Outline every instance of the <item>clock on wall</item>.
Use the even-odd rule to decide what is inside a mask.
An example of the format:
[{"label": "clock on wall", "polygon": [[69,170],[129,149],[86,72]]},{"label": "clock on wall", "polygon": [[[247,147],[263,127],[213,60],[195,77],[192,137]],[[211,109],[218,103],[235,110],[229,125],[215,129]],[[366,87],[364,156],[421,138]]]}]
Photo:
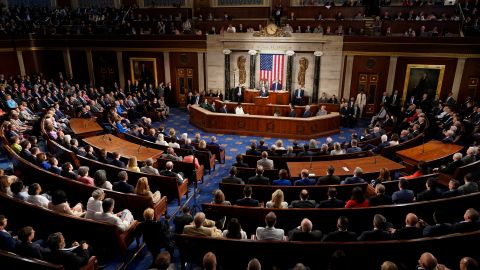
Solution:
[{"label": "clock on wall", "polygon": [[277,33],[278,29],[277,25],[273,23],[271,23],[266,26],[266,31],[268,35],[275,35]]}]

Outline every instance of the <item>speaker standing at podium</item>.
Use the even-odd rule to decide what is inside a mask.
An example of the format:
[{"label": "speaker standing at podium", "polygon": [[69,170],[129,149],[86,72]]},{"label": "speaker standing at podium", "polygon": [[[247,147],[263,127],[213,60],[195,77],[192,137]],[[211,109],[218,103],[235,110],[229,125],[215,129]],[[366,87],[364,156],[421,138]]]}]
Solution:
[{"label": "speaker standing at podium", "polygon": [[262,86],[260,90],[259,95],[261,97],[268,97],[269,95],[269,93],[266,87],[264,86]]},{"label": "speaker standing at podium", "polygon": [[282,84],[276,80],[272,83],[271,88],[270,90],[277,91],[281,91],[282,89]]},{"label": "speaker standing at podium", "polygon": [[243,102],[244,100],[244,91],[243,87],[239,84],[234,90],[235,91],[234,94],[234,100],[238,102]]}]

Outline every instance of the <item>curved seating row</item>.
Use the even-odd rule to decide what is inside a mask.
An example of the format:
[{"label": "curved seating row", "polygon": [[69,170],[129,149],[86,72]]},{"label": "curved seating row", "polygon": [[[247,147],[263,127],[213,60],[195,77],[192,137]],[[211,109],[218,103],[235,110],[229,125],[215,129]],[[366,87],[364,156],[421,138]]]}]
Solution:
[{"label": "curved seating row", "polygon": [[[51,263],[41,260],[32,258],[24,257],[14,253],[6,251],[0,250],[0,260],[2,263],[2,267],[6,269],[16,269],[14,268],[23,269],[50,270],[56,269],[57,270],[62,270],[65,268],[61,265]],[[91,256],[87,264],[78,270],[94,270],[98,269],[98,262],[96,256]]]}]

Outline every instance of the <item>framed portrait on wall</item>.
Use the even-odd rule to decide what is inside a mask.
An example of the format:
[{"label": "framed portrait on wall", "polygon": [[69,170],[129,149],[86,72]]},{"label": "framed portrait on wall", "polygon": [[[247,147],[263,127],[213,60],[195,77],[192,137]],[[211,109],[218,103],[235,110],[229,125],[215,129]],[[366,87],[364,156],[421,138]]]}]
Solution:
[{"label": "framed portrait on wall", "polygon": [[437,95],[440,95],[445,69],[445,65],[433,65],[411,64],[407,64],[406,74],[403,95],[404,102],[412,96],[414,96],[418,99],[422,98],[423,94],[428,94],[428,97],[432,99]]},{"label": "framed portrait on wall", "polygon": [[157,87],[158,83],[157,78],[157,69],[156,58],[129,58],[130,64],[131,82],[138,80],[140,85],[146,84],[147,86],[151,83],[153,87]]}]

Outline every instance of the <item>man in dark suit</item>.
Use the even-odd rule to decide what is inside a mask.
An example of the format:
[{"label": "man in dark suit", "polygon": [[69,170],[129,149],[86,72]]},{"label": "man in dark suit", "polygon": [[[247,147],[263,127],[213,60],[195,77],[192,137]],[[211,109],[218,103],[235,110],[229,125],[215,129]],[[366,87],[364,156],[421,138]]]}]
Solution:
[{"label": "man in dark suit", "polygon": [[290,104],[290,111],[288,115],[288,117],[292,117],[294,118],[296,117],[296,113],[295,106],[296,105]]},{"label": "man in dark suit", "polygon": [[175,233],[180,234],[184,233],[183,232],[183,228],[187,225],[191,224],[192,223],[194,218],[193,217],[190,212],[190,208],[188,206],[184,206],[182,209],[182,214],[175,217],[173,221],[173,222],[175,226]]},{"label": "man in dark suit", "polygon": [[6,231],[7,223],[8,225],[8,220],[4,215],[0,215],[0,249],[3,250],[14,252],[17,241],[13,238],[11,234]]},{"label": "man in dark suit", "polygon": [[450,107],[454,108],[456,105],[456,101],[453,97],[453,93],[451,92],[449,92],[448,96],[445,101],[445,104]]},{"label": "man in dark suit", "polygon": [[450,189],[442,193],[442,198],[449,198],[458,196],[463,195],[463,193],[462,191],[458,189],[460,185],[460,183],[458,180],[452,179],[449,181],[448,188]]},{"label": "man in dark suit", "polygon": [[341,181],[341,184],[352,184],[365,183],[365,180],[360,176],[363,174],[363,170],[359,167],[356,167],[354,171],[354,176],[352,177],[348,177],[343,181]]},{"label": "man in dark suit", "polygon": [[393,203],[397,204],[410,203],[414,201],[414,194],[412,190],[407,189],[408,187],[408,181],[405,179],[401,178],[398,184],[399,190],[393,193],[392,195],[392,199]]},{"label": "man in dark suit", "polygon": [[260,156],[261,153],[255,148],[257,148],[255,143],[253,141],[250,146],[250,150],[249,148],[246,152],[246,155],[249,155]]},{"label": "man in dark suit", "polygon": [[[447,174],[453,174],[458,167],[463,166],[462,157],[463,157],[461,153],[455,153],[453,156],[453,162],[449,163],[448,165],[444,167],[439,169],[440,172]],[[435,168],[434,171],[436,171]]]},{"label": "man in dark suit", "polygon": [[310,106],[308,105],[305,106],[305,111],[302,116],[303,118],[307,118],[312,116],[312,111],[311,113]]},{"label": "man in dark suit", "polygon": [[337,194],[337,189],[334,187],[329,187],[327,192],[328,196],[328,199],[323,201],[320,201],[318,205],[317,204],[317,208],[344,208],[345,204],[345,202],[336,198]]},{"label": "man in dark suit", "polygon": [[121,168],[125,168],[126,166],[124,162],[120,160],[120,154],[118,152],[114,152],[112,153],[113,159],[110,164],[111,165],[116,166]]},{"label": "man in dark suit", "polygon": [[400,228],[395,230],[393,230],[393,238],[397,240],[406,240],[420,238],[423,236],[423,230],[419,227],[417,227],[418,219],[418,218],[415,214],[411,213],[410,213],[406,215],[405,223],[405,227]]},{"label": "man in dark suit", "polygon": [[297,105],[304,105],[304,99],[303,99],[305,95],[305,90],[303,88],[299,88],[294,91],[294,104]]},{"label": "man in dark suit", "polygon": [[47,261],[54,263],[63,265],[64,269],[78,269],[83,266],[87,264],[90,256],[87,243],[80,244],[77,248],[72,251],[65,251],[65,240],[61,232],[57,232],[50,235],[47,240],[48,246],[51,250],[47,256]]},{"label": "man in dark suit", "polygon": [[243,102],[244,100],[244,88],[239,84],[234,90],[234,100],[237,102]]},{"label": "man in dark suit", "polygon": [[392,204],[392,200],[390,195],[385,194],[385,186],[381,184],[377,184],[375,187],[375,193],[377,194],[369,199],[369,206],[389,205]]},{"label": "man in dark suit", "polygon": [[128,179],[128,174],[125,172],[127,171],[120,171],[118,174],[118,182],[115,182],[112,187],[113,190],[116,191],[126,193],[133,193],[134,189],[135,188],[131,185],[127,183]]},{"label": "man in dark suit", "polygon": [[329,166],[327,169],[327,175],[320,177],[317,181],[317,185],[336,185],[340,184],[340,177],[333,175],[335,173],[335,169],[333,166]]},{"label": "man in dark suit", "polygon": [[256,175],[249,178],[248,179],[247,183],[251,185],[270,185],[269,179],[263,176],[263,172],[264,172],[263,166],[259,165],[258,165],[256,169]]},{"label": "man in dark suit", "polygon": [[275,91],[279,91],[282,90],[282,84],[278,81],[276,80],[272,83],[270,91],[271,90],[273,90],[275,93]]},{"label": "man in dark suit", "polygon": [[423,230],[423,236],[426,237],[431,237],[445,235],[453,233],[453,228],[452,224],[449,223],[445,214],[442,210],[436,210],[433,214],[433,221],[436,223],[433,225],[429,225],[422,221],[418,221],[424,224],[426,226]]},{"label": "man in dark suit", "polygon": [[351,143],[351,147],[349,148],[347,148],[346,153],[355,153],[360,152],[363,150],[359,147],[358,146],[358,141],[354,139],[352,139],[350,145]]},{"label": "man in dark suit", "polygon": [[400,95],[398,94],[398,90],[395,90],[391,96],[389,98],[389,107],[394,114],[397,115],[398,112],[400,112],[400,108],[402,103]]},{"label": "man in dark suit", "polygon": [[18,233],[18,239],[20,240],[16,247],[15,252],[20,255],[26,257],[38,259],[42,260],[45,253],[48,252],[48,249],[41,247],[38,243],[31,243],[35,236],[35,232],[32,227],[28,226],[20,229]]},{"label": "man in dark suit", "polygon": [[468,208],[470,209],[467,209],[464,215],[464,221],[459,222],[454,224],[453,227],[454,232],[458,233],[462,233],[480,230],[480,216],[478,212],[478,211],[473,208]]},{"label": "man in dark suit", "polygon": [[386,219],[383,215],[377,214],[374,217],[373,222],[373,226],[374,226],[373,230],[367,231],[362,232],[360,236],[356,239],[359,241],[374,241],[391,240],[392,238],[392,234],[385,230],[387,230],[387,223]]},{"label": "man in dark suit", "polygon": [[289,207],[290,208],[315,208],[316,202],[313,200],[309,200],[309,194],[307,190],[306,189],[302,189],[300,195],[300,200],[296,200],[292,201]]},{"label": "man in dark suit", "polygon": [[236,205],[241,206],[258,207],[259,205],[259,201],[251,198],[252,194],[252,187],[247,185],[248,186],[245,186],[243,190],[244,198],[240,199],[237,200],[235,204]]},{"label": "man in dark suit", "polygon": [[428,201],[438,199],[442,197],[442,193],[438,190],[437,185],[438,187],[437,180],[438,179],[432,178],[428,178],[426,182],[426,185],[427,189],[417,194],[417,198],[416,201]]},{"label": "man in dark suit", "polygon": [[229,173],[229,176],[222,178],[221,183],[225,183],[240,184],[244,184],[244,182],[241,178],[237,177],[236,176],[237,172],[237,168],[234,166],[232,166]]},{"label": "man in dark suit", "polygon": [[174,165],[172,161],[168,161],[167,163],[166,161],[165,169],[160,171],[159,174],[165,176],[171,177],[175,177],[177,181],[177,182],[180,186],[182,184],[184,180],[184,176],[182,172],[178,172],[178,173],[173,171],[173,167]]},{"label": "man in dark suit", "polygon": [[315,185],[316,182],[315,179],[310,179],[309,176],[309,171],[306,169],[302,169],[301,174],[301,179],[295,181],[294,184],[296,186],[308,186]]},{"label": "man in dark suit", "polygon": [[301,223],[298,227],[288,232],[289,240],[290,241],[304,241],[308,242],[313,241],[317,241],[317,242],[322,240],[322,232],[319,230],[313,230],[313,226],[312,222],[308,219],[304,218]]},{"label": "man in dark suit", "polygon": [[331,232],[326,235],[325,236],[323,240],[325,242],[351,242],[356,241],[357,237],[356,233],[348,231],[348,222],[349,224],[348,218],[344,216],[340,216],[337,221],[337,231]]},{"label": "man in dark suit", "polygon": [[265,87],[267,86],[261,86],[259,93],[259,96],[262,97],[267,97],[269,96],[269,92],[267,88]]}]

